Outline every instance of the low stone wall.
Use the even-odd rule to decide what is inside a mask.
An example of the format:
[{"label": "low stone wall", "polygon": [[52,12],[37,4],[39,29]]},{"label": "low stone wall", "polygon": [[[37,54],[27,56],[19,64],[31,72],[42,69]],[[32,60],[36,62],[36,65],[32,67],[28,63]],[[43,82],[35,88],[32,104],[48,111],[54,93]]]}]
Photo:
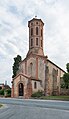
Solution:
[{"label": "low stone wall", "polygon": [[69,95],[69,89],[65,89],[61,88],[60,93],[60,95]]}]

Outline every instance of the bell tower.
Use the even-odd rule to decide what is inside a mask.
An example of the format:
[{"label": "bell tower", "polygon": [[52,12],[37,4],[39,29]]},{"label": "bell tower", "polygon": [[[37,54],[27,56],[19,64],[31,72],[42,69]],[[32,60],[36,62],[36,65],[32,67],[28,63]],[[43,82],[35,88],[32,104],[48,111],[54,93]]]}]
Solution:
[{"label": "bell tower", "polygon": [[39,55],[44,55],[43,50],[43,28],[44,24],[42,20],[41,19],[37,19],[36,17],[32,19],[33,20],[28,21],[29,33],[29,50],[27,55],[29,55],[31,53]]}]

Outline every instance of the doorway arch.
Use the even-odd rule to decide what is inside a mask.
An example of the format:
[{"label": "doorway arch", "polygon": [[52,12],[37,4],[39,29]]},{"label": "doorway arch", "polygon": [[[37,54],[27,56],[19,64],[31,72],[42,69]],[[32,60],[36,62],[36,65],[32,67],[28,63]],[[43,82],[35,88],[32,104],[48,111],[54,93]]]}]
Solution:
[{"label": "doorway arch", "polygon": [[20,82],[18,88],[19,92],[19,96],[24,96],[24,85],[21,83]]}]

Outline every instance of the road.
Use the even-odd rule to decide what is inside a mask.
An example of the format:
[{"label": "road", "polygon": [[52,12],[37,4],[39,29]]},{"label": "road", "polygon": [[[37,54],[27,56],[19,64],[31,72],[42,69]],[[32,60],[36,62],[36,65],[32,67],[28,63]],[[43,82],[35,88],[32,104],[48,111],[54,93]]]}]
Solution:
[{"label": "road", "polygon": [[65,102],[67,101],[56,101],[48,100],[50,101],[46,100],[47,101],[41,100],[37,100],[27,99],[29,100],[23,99],[16,99],[4,98],[0,98],[0,103],[4,104],[5,105],[1,108],[0,109],[0,119],[54,119],[52,118],[57,119],[69,119],[69,101]]}]

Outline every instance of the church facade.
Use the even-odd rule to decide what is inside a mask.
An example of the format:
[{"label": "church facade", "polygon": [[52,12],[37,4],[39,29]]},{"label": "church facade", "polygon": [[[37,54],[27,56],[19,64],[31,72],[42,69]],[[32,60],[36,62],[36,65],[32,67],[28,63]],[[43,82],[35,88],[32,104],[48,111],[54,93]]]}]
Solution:
[{"label": "church facade", "polygon": [[30,98],[32,94],[38,91],[43,91],[45,95],[60,95],[60,82],[61,78],[65,72],[65,71],[49,60],[47,56],[44,56],[43,47],[43,28],[44,24],[42,20],[41,19],[33,18],[32,20],[28,21],[29,33],[29,50],[27,54],[25,59],[20,63],[19,70],[17,73],[16,78],[15,76],[12,80],[12,90],[11,97],[15,97],[18,98],[16,97]]}]

